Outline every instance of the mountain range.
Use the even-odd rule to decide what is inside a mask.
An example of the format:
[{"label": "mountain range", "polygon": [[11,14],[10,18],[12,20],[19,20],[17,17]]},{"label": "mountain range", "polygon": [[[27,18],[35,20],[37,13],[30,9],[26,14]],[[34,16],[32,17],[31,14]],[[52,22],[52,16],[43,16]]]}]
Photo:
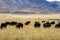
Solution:
[{"label": "mountain range", "polygon": [[60,2],[56,1],[52,2],[49,2],[45,0],[0,0],[0,10],[19,10],[23,9],[24,10],[29,10],[27,9],[31,10],[40,11],[53,12],[60,12]]}]

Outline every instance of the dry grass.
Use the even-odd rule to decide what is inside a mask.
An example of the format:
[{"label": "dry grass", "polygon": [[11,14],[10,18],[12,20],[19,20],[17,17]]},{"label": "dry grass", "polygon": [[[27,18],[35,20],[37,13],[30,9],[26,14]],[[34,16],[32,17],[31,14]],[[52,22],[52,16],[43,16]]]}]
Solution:
[{"label": "dry grass", "polygon": [[[30,20],[31,22],[28,26],[24,25],[23,30],[22,28],[20,29],[15,28],[15,26],[7,26],[7,28],[2,30],[0,28],[0,40],[60,40],[60,28],[54,28],[55,25],[52,25],[51,28],[44,28],[41,21],[45,19],[35,18],[0,18],[0,23],[8,21],[15,21],[20,22],[24,24],[26,21]],[[40,21],[41,25],[42,26],[38,29],[39,28],[34,28],[34,22],[36,21]],[[59,21],[55,20],[54,21],[57,23]],[[50,21],[52,21],[54,20],[50,20]],[[45,20],[48,21],[49,21],[49,20]]]}]

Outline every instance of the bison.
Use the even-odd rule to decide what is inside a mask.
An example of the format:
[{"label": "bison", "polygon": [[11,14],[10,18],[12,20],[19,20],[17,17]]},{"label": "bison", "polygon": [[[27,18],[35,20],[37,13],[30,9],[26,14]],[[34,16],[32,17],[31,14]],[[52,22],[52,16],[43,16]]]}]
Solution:
[{"label": "bison", "polygon": [[55,24],[55,21],[52,21],[51,24]]},{"label": "bison", "polygon": [[51,23],[47,22],[42,25],[44,26],[42,27],[47,28],[51,27]]},{"label": "bison", "polygon": [[0,29],[1,28],[2,29],[7,27],[7,25],[5,23],[1,23]]},{"label": "bison", "polygon": [[44,22],[46,21],[42,21],[42,23]]},{"label": "bison", "polygon": [[40,23],[39,22],[35,22],[34,26],[35,28],[39,28],[40,27]]},{"label": "bison", "polygon": [[10,22],[5,22],[6,25],[10,25]]},{"label": "bison", "polygon": [[21,23],[17,23],[16,28],[20,28],[18,29],[23,28],[23,24]]},{"label": "bison", "polygon": [[18,23],[14,21],[13,21],[9,23],[11,24],[9,25],[16,25]]},{"label": "bison", "polygon": [[59,23],[55,25],[55,28],[60,28],[60,23]]},{"label": "bison", "polygon": [[27,25],[31,24],[30,23],[30,21],[28,21],[24,24]]}]

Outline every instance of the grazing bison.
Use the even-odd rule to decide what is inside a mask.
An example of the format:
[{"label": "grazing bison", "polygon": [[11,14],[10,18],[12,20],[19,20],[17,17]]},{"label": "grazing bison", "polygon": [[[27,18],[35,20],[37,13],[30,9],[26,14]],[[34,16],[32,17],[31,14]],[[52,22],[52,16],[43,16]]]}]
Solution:
[{"label": "grazing bison", "polygon": [[59,23],[55,25],[55,28],[60,28],[60,23]]},{"label": "grazing bison", "polygon": [[44,22],[46,21],[42,21],[42,23]]},{"label": "grazing bison", "polygon": [[6,25],[10,25],[10,22],[5,22]]},{"label": "grazing bison", "polygon": [[5,23],[1,23],[0,29],[1,28],[2,29],[7,27],[7,25]]},{"label": "grazing bison", "polygon": [[51,27],[51,24],[48,22],[44,23],[43,26],[44,28],[48,28]]},{"label": "grazing bison", "polygon": [[23,24],[21,23],[17,23],[16,28],[20,28],[18,29],[23,28]]},{"label": "grazing bison", "polygon": [[55,24],[55,21],[52,21],[51,24]]},{"label": "grazing bison", "polygon": [[14,21],[13,21],[9,23],[11,24],[9,25],[16,25],[18,23]]},{"label": "grazing bison", "polygon": [[30,23],[30,21],[28,21],[24,24],[27,25],[31,24]]},{"label": "grazing bison", "polygon": [[39,22],[35,22],[34,27],[37,28],[35,27],[39,28],[40,27],[40,23]]}]

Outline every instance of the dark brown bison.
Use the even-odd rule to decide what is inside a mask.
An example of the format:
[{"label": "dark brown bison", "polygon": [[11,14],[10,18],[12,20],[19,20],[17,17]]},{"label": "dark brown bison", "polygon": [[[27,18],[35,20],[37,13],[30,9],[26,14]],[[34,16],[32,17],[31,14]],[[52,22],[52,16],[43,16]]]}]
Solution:
[{"label": "dark brown bison", "polygon": [[16,28],[20,28],[18,29],[23,28],[23,23],[17,23]]},{"label": "dark brown bison", "polygon": [[55,24],[55,21],[52,21],[51,24]]},{"label": "dark brown bison", "polygon": [[10,22],[5,22],[6,25],[10,25]]},{"label": "dark brown bison", "polygon": [[40,23],[39,22],[35,22],[34,26],[35,28],[39,28],[40,27]]},{"label": "dark brown bison", "polygon": [[51,23],[47,22],[42,25],[44,26],[42,27],[47,28],[51,27]]},{"label": "dark brown bison", "polygon": [[2,29],[7,27],[7,25],[5,23],[1,23],[0,29],[1,28]]},{"label": "dark brown bison", "polygon": [[44,22],[46,21],[42,21],[42,23]]},{"label": "dark brown bison", "polygon": [[28,21],[24,24],[27,25],[31,24],[30,23],[30,21]]},{"label": "dark brown bison", "polygon": [[9,25],[16,25],[18,23],[14,21],[13,21],[9,23],[11,24]]},{"label": "dark brown bison", "polygon": [[55,25],[55,28],[60,28],[60,23],[59,23]]}]

